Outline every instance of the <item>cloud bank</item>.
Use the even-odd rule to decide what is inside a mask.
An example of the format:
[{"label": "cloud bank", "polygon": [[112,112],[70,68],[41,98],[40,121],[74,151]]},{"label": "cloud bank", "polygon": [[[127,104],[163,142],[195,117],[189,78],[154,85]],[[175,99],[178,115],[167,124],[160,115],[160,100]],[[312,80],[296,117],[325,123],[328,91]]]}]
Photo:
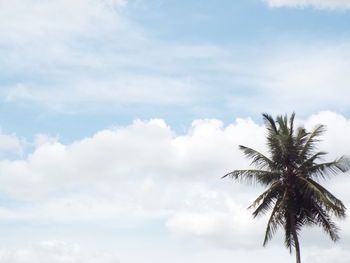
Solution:
[{"label": "cloud bank", "polygon": [[[136,121],[128,126],[103,130],[90,137],[65,145],[56,140],[40,136],[35,150],[23,159],[0,161],[0,191],[13,200],[17,205],[1,205],[0,210],[0,219],[6,222],[39,222],[47,224],[65,222],[104,222],[116,226],[131,226],[159,220],[177,237],[201,240],[213,245],[226,248],[249,247],[258,247],[263,234],[265,219],[253,220],[246,208],[262,189],[226,180],[220,180],[221,176],[233,169],[246,168],[249,164],[238,150],[238,144],[250,146],[265,153],[265,128],[249,119],[237,119],[233,124],[225,125],[220,120],[195,120],[185,135],[177,135],[163,120],[156,119],[148,121]],[[310,129],[317,124],[322,123],[328,126],[328,131],[320,145],[320,149],[330,151],[329,159],[348,153],[350,121],[341,115],[328,111],[311,116],[305,121],[297,121]],[[346,176],[339,176],[330,181],[326,186],[346,203],[350,203],[350,196],[347,186],[350,182]],[[350,226],[348,220],[342,224],[346,241],[350,236]],[[312,238],[304,242],[309,245],[313,243]]]}]

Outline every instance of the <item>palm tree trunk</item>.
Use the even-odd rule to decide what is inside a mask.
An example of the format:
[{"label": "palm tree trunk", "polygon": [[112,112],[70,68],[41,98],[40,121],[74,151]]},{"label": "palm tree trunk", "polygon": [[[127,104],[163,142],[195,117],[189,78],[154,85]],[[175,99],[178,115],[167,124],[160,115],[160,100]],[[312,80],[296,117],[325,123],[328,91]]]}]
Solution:
[{"label": "palm tree trunk", "polygon": [[295,215],[291,215],[291,229],[294,242],[295,249],[296,255],[296,263],[301,263],[300,250],[299,242],[298,237],[296,230],[295,219]]}]

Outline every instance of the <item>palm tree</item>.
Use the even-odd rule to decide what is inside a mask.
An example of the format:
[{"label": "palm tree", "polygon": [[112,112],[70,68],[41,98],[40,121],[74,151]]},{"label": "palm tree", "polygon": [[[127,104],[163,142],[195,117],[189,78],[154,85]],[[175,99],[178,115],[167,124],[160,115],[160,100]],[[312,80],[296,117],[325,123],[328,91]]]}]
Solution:
[{"label": "palm tree", "polygon": [[291,253],[293,246],[296,253],[296,262],[301,263],[299,239],[301,228],[306,225],[310,226],[314,225],[322,227],[332,240],[336,242],[339,238],[338,228],[332,219],[332,215],[338,218],[345,218],[345,205],[318,182],[321,179],[325,179],[340,172],[347,172],[350,168],[350,160],[344,156],[331,162],[317,162],[327,153],[323,152],[316,152],[316,145],[319,141],[318,137],[325,132],[325,126],[319,124],[312,132],[307,132],[305,128],[301,127],[294,129],[294,119],[294,112],[289,119],[285,116],[278,116],[275,121],[269,114],[262,114],[267,130],[267,144],[270,158],[255,150],[241,145],[239,147],[247,157],[251,159],[256,169],[242,170],[235,170],[223,176],[261,184],[267,188],[252,204],[249,208],[254,208],[253,214],[254,218],[272,210],[268,221],[263,244],[265,246],[272,237],[278,228],[284,228],[285,244]]}]

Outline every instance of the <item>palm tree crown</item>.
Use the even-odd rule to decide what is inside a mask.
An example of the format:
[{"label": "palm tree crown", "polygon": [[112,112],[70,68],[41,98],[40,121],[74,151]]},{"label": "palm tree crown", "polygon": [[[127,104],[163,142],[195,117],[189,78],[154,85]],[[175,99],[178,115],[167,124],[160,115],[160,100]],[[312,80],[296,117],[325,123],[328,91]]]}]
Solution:
[{"label": "palm tree crown", "polygon": [[325,179],[340,172],[347,172],[350,167],[349,159],[344,156],[331,162],[318,162],[326,153],[316,151],[316,145],[319,141],[318,137],[325,132],[325,126],[319,125],[308,133],[304,127],[294,128],[294,119],[294,112],[289,119],[285,116],[278,116],[275,121],[269,114],[262,114],[267,130],[267,144],[270,158],[257,151],[241,145],[239,147],[257,169],[241,170],[235,170],[223,176],[251,182],[256,182],[268,188],[252,204],[249,208],[254,208],[253,216],[256,217],[272,210],[268,221],[263,244],[266,245],[279,227],[283,228],[285,233],[285,246],[291,250],[294,246],[296,253],[296,262],[301,263],[298,236],[303,225],[314,225],[322,227],[333,241],[339,240],[338,228],[332,219],[333,215],[339,218],[344,218],[346,209],[343,203],[327,190],[319,184],[319,179]]}]

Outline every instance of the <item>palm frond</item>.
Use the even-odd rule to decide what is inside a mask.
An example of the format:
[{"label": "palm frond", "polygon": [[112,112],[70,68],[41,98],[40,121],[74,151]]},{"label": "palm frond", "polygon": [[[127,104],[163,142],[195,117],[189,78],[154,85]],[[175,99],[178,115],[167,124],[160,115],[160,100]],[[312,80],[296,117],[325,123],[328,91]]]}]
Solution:
[{"label": "palm frond", "polygon": [[346,217],[345,216],[345,207],[340,200],[339,200],[334,197],[337,202],[337,204],[336,204],[330,199],[328,197],[327,193],[330,194],[328,191],[325,194],[324,188],[320,188],[311,181],[306,178],[300,177],[299,176],[299,180],[303,181],[304,185],[304,198],[307,199],[314,199],[318,203],[320,207],[325,207],[326,211],[330,211],[334,213],[337,217],[342,218]]},{"label": "palm frond", "polygon": [[276,202],[276,203],[271,213],[267,226],[264,239],[263,246],[267,246],[266,245],[270,239],[271,240],[273,236],[277,230],[279,226],[283,225],[283,217],[280,210],[281,204],[283,201],[283,197],[281,196]]},{"label": "palm frond", "polygon": [[338,207],[342,209],[344,211],[343,215],[339,216],[341,217],[345,216],[346,207],[345,206],[342,201],[337,198],[325,188],[321,185],[315,181],[309,178],[307,180],[315,186],[320,191],[330,200]]},{"label": "palm frond", "polygon": [[250,159],[252,159],[251,164],[256,166],[258,169],[265,168],[275,169],[275,165],[274,162],[267,157],[261,153],[251,148],[241,145],[240,144],[239,149],[243,151],[244,155]]},{"label": "palm frond", "polygon": [[342,157],[331,162],[329,162],[317,164],[307,168],[308,175],[312,178],[312,177],[325,179],[327,177],[331,175],[335,175],[341,172],[344,173],[350,170],[350,161],[347,157],[343,156]]},{"label": "palm frond", "polygon": [[317,222],[327,234],[328,234],[332,241],[337,241],[339,238],[339,234],[338,236],[339,229],[331,219],[330,217],[324,209],[322,209],[322,207],[316,205],[316,218]]},{"label": "palm frond", "polygon": [[294,111],[290,117],[289,124],[290,129],[289,132],[289,136],[292,136],[294,132],[294,125],[295,113]]},{"label": "palm frond", "polygon": [[247,183],[259,183],[266,186],[270,185],[279,180],[280,176],[280,174],[281,173],[262,170],[235,170],[223,176],[222,178],[229,177],[233,179],[249,182]]},{"label": "palm frond", "polygon": [[285,245],[289,250],[291,254],[292,248],[294,244],[292,236],[292,226],[289,214],[287,213],[285,216],[284,228],[285,232]]},{"label": "palm frond", "polygon": [[302,170],[315,164],[314,163],[314,162],[319,159],[323,156],[327,154],[327,152],[321,152],[323,151],[319,152],[318,152],[314,154],[308,158],[303,160],[303,161],[300,166],[299,169]]},{"label": "palm frond", "polygon": [[278,133],[286,136],[289,135],[290,131],[288,125],[287,117],[286,114],[283,118],[283,116],[277,116],[276,120],[279,126],[279,130],[280,132]]},{"label": "palm frond", "polygon": [[320,141],[316,138],[320,136],[326,131],[326,129],[324,125],[318,125],[309,135],[309,136],[302,149],[299,155],[300,159],[304,160],[302,159],[308,158],[308,157],[310,154],[315,148],[315,143]]},{"label": "palm frond", "polygon": [[276,182],[267,190],[256,199],[248,209],[252,208],[256,208],[254,212],[253,213],[254,218],[260,215],[264,215],[267,211],[271,209],[271,207],[275,202],[281,195],[283,188],[282,181],[277,181],[279,182]]},{"label": "palm frond", "polygon": [[268,131],[273,133],[274,134],[278,134],[278,130],[275,122],[272,116],[266,113],[263,113],[262,115],[268,130]]},{"label": "palm frond", "polygon": [[298,127],[297,130],[295,137],[295,146],[298,151],[298,152],[302,152],[305,144],[308,139],[309,134],[304,127]]}]

